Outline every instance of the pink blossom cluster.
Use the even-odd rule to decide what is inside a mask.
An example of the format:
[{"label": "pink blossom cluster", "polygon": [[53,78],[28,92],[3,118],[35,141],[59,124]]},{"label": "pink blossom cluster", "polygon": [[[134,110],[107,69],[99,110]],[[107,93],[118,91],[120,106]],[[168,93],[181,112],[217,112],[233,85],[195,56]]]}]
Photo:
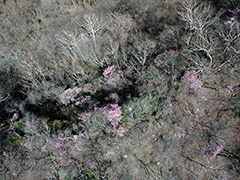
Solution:
[{"label": "pink blossom cluster", "polygon": [[51,138],[47,139],[45,145],[42,147],[42,151],[50,153],[53,153],[54,157],[53,159],[53,163],[54,163],[56,167],[64,166],[69,164],[69,161],[66,160],[67,152],[66,141],[65,143],[64,134],[60,132],[57,138]]},{"label": "pink blossom cluster", "polygon": [[219,16],[224,15],[222,14],[226,13],[226,10],[223,8],[221,8],[221,9],[217,11],[216,15]]},{"label": "pink blossom cluster", "polygon": [[118,94],[116,93],[111,93],[109,96],[111,100],[114,100],[115,102],[119,102],[120,99]]},{"label": "pink blossom cluster", "polygon": [[237,8],[233,10],[227,10],[233,14],[237,14],[240,13],[240,9],[238,8]]},{"label": "pink blossom cluster", "polygon": [[19,169],[19,165],[20,166],[25,169],[28,169],[29,167],[29,161],[25,158],[24,158],[23,154],[17,151],[14,151],[12,148],[7,151],[4,151],[1,157],[1,164],[4,164],[5,166],[6,167],[11,164],[11,168],[16,169],[16,170]]},{"label": "pink blossom cluster", "polygon": [[81,105],[89,103],[92,99],[91,96],[82,96],[79,98],[75,99],[75,105]]},{"label": "pink blossom cluster", "polygon": [[169,113],[173,113],[173,104],[169,103],[168,105],[167,103],[167,110],[168,108]]},{"label": "pink blossom cluster", "polygon": [[[61,103],[67,106],[67,105],[71,104],[77,106],[83,105],[86,106],[86,104],[88,109],[89,107],[89,109],[97,105],[98,102],[94,102],[91,96],[83,96],[85,95],[80,96],[80,94],[82,91],[82,89],[77,87],[73,87],[75,88],[70,88],[66,90],[60,95],[60,99]],[[86,90],[86,87],[85,88]]]},{"label": "pink blossom cluster", "polygon": [[41,150],[45,152],[50,152],[55,149],[52,147],[53,141],[52,139],[47,139],[45,144],[42,148]]},{"label": "pink blossom cluster", "polygon": [[99,106],[100,102],[96,100],[92,100],[91,102],[88,102],[88,105],[87,110],[95,109],[97,106],[98,104]]},{"label": "pink blossom cluster", "polygon": [[208,160],[211,160],[215,158],[224,148],[223,144],[221,144],[217,146],[208,145],[207,149],[205,151],[206,156]]},{"label": "pink blossom cluster", "polygon": [[233,55],[234,51],[230,48],[227,48],[226,54],[231,58],[233,57]]},{"label": "pink blossom cluster", "polygon": [[96,168],[97,163],[93,161],[90,159],[89,159],[85,161],[84,164],[86,166],[92,169]]},{"label": "pink blossom cluster", "polygon": [[61,103],[67,106],[68,105],[71,103],[76,101],[76,98],[82,90],[81,88],[75,87],[74,88],[70,88],[66,90],[60,95],[60,99]]},{"label": "pink blossom cluster", "polygon": [[109,67],[105,69],[103,73],[103,75],[106,82],[107,80],[107,83],[111,84],[117,81],[117,80],[116,76],[118,72],[119,73],[123,72],[119,70],[117,72],[117,66],[115,65],[111,65],[113,66],[107,66]]},{"label": "pink blossom cluster", "polygon": [[122,114],[121,107],[117,104],[109,104],[103,108],[103,110],[106,114],[108,119],[111,123],[113,127],[113,130],[115,133],[116,131],[119,136],[123,136],[125,131],[123,127],[121,125],[117,130],[117,127],[122,118]]},{"label": "pink blossom cluster", "polygon": [[124,137],[125,130],[121,125],[117,130],[117,134],[122,137],[123,135]]},{"label": "pink blossom cluster", "polygon": [[185,137],[186,132],[184,131],[186,130],[180,129],[176,131],[174,135],[175,136],[179,138],[177,139],[180,139],[184,137]]},{"label": "pink blossom cluster", "polygon": [[10,120],[11,122],[18,119],[19,115],[16,113],[15,112]]},{"label": "pink blossom cluster", "polygon": [[93,84],[91,83],[86,83],[85,85],[84,83],[83,91],[86,91],[84,92],[91,90],[89,89],[93,88]]},{"label": "pink blossom cluster", "polygon": [[122,114],[121,116],[122,113],[121,108],[118,104],[109,104],[103,108],[104,112],[107,114],[108,119],[111,123],[114,129],[116,129],[116,126],[117,128],[119,122],[120,122],[122,118]]},{"label": "pink blossom cluster", "polygon": [[143,78],[137,78],[134,83],[135,84],[137,84],[144,80]]},{"label": "pink blossom cluster", "polygon": [[226,89],[226,90],[229,95],[234,96],[236,95],[234,87],[236,86],[233,85],[228,85]]},{"label": "pink blossom cluster", "polygon": [[10,134],[13,133],[9,131],[12,131],[14,128],[15,127],[11,124],[2,132]]},{"label": "pink blossom cluster", "polygon": [[73,135],[74,140],[73,140],[75,143],[75,147],[78,151],[82,151],[82,146],[81,139],[83,136],[83,134],[79,132],[79,134],[77,135]]},{"label": "pink blossom cluster", "polygon": [[115,65],[111,65],[113,66],[108,66],[104,71],[103,73],[104,77],[104,78],[106,81],[110,78],[111,78],[114,72],[116,72],[117,68],[117,66]]},{"label": "pink blossom cluster", "polygon": [[228,18],[228,20],[224,22],[224,24],[229,26],[231,28],[237,28],[238,30],[240,23],[234,18],[236,17],[230,17],[232,18]]},{"label": "pink blossom cluster", "polygon": [[[123,136],[125,131],[123,127],[121,126],[119,126],[119,122],[120,122],[122,118],[122,114],[121,107],[117,104],[109,104],[101,108],[95,107],[94,106],[94,110],[87,111],[78,114],[78,119],[87,125],[89,125],[91,118],[94,114],[99,112],[100,110],[103,114],[104,116],[105,114],[108,120],[111,124],[113,127],[113,132],[116,132],[119,136]],[[115,98],[115,95],[114,96]]]},{"label": "pink blossom cluster", "polygon": [[91,111],[86,112],[88,111],[81,113],[78,114],[78,120],[80,120],[84,122],[86,125],[90,120],[91,115],[92,117],[93,112]]},{"label": "pink blossom cluster", "polygon": [[233,85],[228,85],[226,88],[227,93],[232,96],[236,96],[235,87],[240,85],[239,81],[238,83],[232,84]]},{"label": "pink blossom cluster", "polygon": [[[14,130],[14,126],[15,125],[11,124],[2,132],[6,133],[10,133],[8,134],[12,133],[10,131]],[[14,113],[11,119],[8,120],[11,122],[12,122],[18,119],[19,117],[20,116],[16,113]]]},{"label": "pink blossom cluster", "polygon": [[203,84],[199,78],[198,77],[195,71],[186,71],[183,77],[181,78],[184,79],[186,81],[190,88],[195,89],[193,90],[197,90],[201,88],[202,88]]},{"label": "pink blossom cluster", "polygon": [[155,62],[156,66],[160,66],[164,65],[166,66],[170,66],[170,64],[174,62],[179,54],[179,52],[175,50],[171,50],[167,51],[167,49],[165,52],[160,54],[154,59],[154,64]]}]

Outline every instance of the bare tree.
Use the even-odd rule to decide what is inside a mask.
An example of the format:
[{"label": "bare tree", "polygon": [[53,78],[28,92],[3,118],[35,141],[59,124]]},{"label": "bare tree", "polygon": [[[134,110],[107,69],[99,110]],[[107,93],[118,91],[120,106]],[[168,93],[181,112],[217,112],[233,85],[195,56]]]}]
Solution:
[{"label": "bare tree", "polygon": [[78,61],[79,57],[78,56],[78,52],[80,55],[82,60],[85,62],[87,61],[84,55],[83,54],[82,49],[79,48],[79,44],[82,43],[83,38],[85,37],[84,34],[79,34],[76,29],[72,31],[69,31],[63,30],[61,34],[57,34],[56,37],[59,42],[60,42],[61,46],[64,51],[68,52],[68,56],[74,61]]},{"label": "bare tree", "polygon": [[237,57],[239,57],[240,53],[240,44],[239,40],[240,36],[240,22],[234,17],[232,17],[227,20],[228,21],[222,22],[219,20],[215,27],[216,27],[216,30],[219,36],[222,40],[223,41],[225,46],[223,51],[221,55],[226,55],[228,56],[228,60],[223,63],[218,67],[215,69],[217,69],[228,63],[236,61]]},{"label": "bare tree", "polygon": [[20,75],[22,83],[22,85],[26,88],[33,88],[31,87],[38,88],[40,84],[40,83],[44,81],[48,75],[50,71],[49,70],[37,56],[33,54],[26,54],[28,55],[24,56],[20,59],[19,60],[18,66],[20,70],[21,74]]},{"label": "bare tree", "polygon": [[[179,0],[180,4],[180,9],[178,12],[182,20],[186,22],[186,27],[187,31],[185,37],[186,41],[186,45],[185,50],[188,54],[196,54],[203,51],[210,60],[209,64],[208,65],[210,68],[214,63],[214,55],[218,53],[216,53],[218,44],[217,39],[216,33],[215,32],[211,30],[211,26],[217,21],[221,14],[222,13],[216,13],[216,12],[213,6],[209,3],[196,0]],[[196,65],[203,66],[202,68],[206,66],[206,63],[203,63],[195,62]]]},{"label": "bare tree", "polygon": [[[62,49],[62,53],[66,55],[70,58],[70,60],[76,63],[80,63],[80,65],[86,64],[95,66],[99,67],[98,66],[102,67],[104,65],[105,59],[101,58],[101,54],[99,46],[95,41],[92,45],[92,41],[87,34],[79,32],[77,29],[70,31],[63,30],[62,33],[56,35],[56,37]],[[81,73],[84,75],[85,74],[82,67]]]},{"label": "bare tree", "polygon": [[194,30],[201,34],[204,33],[204,29],[205,30],[215,22],[216,22],[220,14],[216,16],[215,15],[215,10],[211,4],[209,3],[196,0],[179,0],[181,7],[179,12],[177,13],[180,15],[181,19],[187,23],[187,27],[190,31],[194,31]]},{"label": "bare tree", "polygon": [[[191,34],[187,33],[187,34],[185,37],[186,47],[187,53],[193,54],[197,55],[196,54],[200,52],[204,52],[206,54],[210,61],[208,66],[211,67],[214,63],[214,57],[213,57],[218,46],[216,39],[211,33],[211,31],[210,30],[208,34],[207,31],[205,33],[199,34]],[[206,67],[206,62],[200,61],[202,60],[198,61],[194,60],[194,64],[200,67]]]},{"label": "bare tree", "polygon": [[95,14],[88,14],[84,15],[84,21],[82,25],[81,25],[87,32],[89,34],[92,36],[94,43],[95,49],[97,49],[96,37],[96,33],[104,28],[105,25],[102,18],[98,18]]}]

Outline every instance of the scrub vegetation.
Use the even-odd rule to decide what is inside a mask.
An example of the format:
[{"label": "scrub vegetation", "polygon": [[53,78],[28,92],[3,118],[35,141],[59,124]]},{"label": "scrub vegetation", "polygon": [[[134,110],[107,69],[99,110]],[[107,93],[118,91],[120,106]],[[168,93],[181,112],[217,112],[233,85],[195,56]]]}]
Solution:
[{"label": "scrub vegetation", "polygon": [[118,180],[200,180],[237,180],[240,176],[240,30],[240,0],[232,0],[103,0],[0,0],[0,179],[9,180]]}]

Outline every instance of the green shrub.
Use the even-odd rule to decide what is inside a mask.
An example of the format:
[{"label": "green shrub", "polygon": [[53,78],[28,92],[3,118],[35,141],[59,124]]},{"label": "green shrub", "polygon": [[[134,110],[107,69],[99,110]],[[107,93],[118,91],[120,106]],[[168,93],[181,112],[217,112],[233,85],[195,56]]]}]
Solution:
[{"label": "green shrub", "polygon": [[12,146],[18,143],[22,138],[23,137],[14,134],[11,134],[7,135],[7,142],[10,143],[8,144]]},{"label": "green shrub", "polygon": [[61,130],[65,127],[70,124],[70,122],[66,120],[55,120],[53,121],[49,121],[48,124],[49,127],[52,132],[56,132]]},{"label": "green shrub", "polygon": [[122,106],[123,112],[123,121],[135,122],[139,122],[143,120],[145,120],[150,117],[153,112],[156,111],[162,102],[161,97],[158,96],[153,93],[148,93],[150,94],[146,94],[146,95],[139,98],[134,98]]},{"label": "green shrub", "polygon": [[0,133],[2,133],[2,132],[6,127],[5,128],[5,123],[0,123]]},{"label": "green shrub", "polygon": [[4,142],[5,141],[11,146],[16,144],[21,140],[24,133],[23,127],[24,128],[22,120],[17,121],[13,120],[14,121],[9,121],[9,123],[0,123],[0,136],[2,136]]},{"label": "green shrub", "polygon": [[96,175],[96,174],[94,170],[88,167],[84,166],[84,164],[80,163],[77,164],[79,171],[80,169],[80,172],[81,176],[82,176],[90,180],[96,180],[100,178]]}]

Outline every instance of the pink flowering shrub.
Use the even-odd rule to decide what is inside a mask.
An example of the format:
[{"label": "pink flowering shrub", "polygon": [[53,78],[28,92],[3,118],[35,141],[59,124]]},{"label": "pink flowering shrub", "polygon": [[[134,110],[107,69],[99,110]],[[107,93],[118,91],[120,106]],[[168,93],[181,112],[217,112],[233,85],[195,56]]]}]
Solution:
[{"label": "pink flowering shrub", "polygon": [[88,111],[90,112],[86,112],[80,113],[78,115],[78,120],[82,120],[81,121],[85,123],[83,124],[88,124],[88,122],[89,122],[91,117],[93,113],[92,111]]},{"label": "pink flowering shrub", "polygon": [[73,135],[74,140],[73,140],[75,143],[75,147],[77,150],[78,151],[82,151],[83,149],[82,148],[82,144],[81,140],[83,136],[83,135],[84,134],[80,133],[77,135]]},{"label": "pink flowering shrub", "polygon": [[119,102],[120,98],[118,94],[116,93],[111,93],[109,96],[111,100],[115,101],[116,103]]},{"label": "pink flowering shrub", "polygon": [[[61,103],[65,105],[66,106],[70,104],[73,106],[79,106],[84,107],[88,109],[90,109],[96,106],[99,102],[95,101],[91,96],[87,95],[81,95],[82,91],[82,88],[74,87],[75,88],[70,88],[66,90],[61,94],[60,99]],[[92,84],[90,84],[86,86],[88,87],[84,87],[86,91],[91,85]]]},{"label": "pink flowering shrub", "polygon": [[166,106],[169,113],[173,113],[173,104],[172,103],[168,103],[167,106]]},{"label": "pink flowering shrub", "polygon": [[208,160],[211,160],[215,158],[224,148],[223,143],[219,144],[218,146],[208,145],[207,149],[205,151],[206,156]]},{"label": "pink flowering shrub", "polygon": [[177,139],[180,139],[184,137],[185,137],[186,132],[185,131],[184,129],[180,129],[176,131],[174,135],[175,136],[179,138]]},{"label": "pink flowering shrub", "polygon": [[68,105],[71,103],[76,101],[76,98],[82,90],[81,88],[75,87],[74,88],[70,88],[66,90],[60,95],[60,99],[61,103],[67,106]]},{"label": "pink flowering shrub", "polygon": [[123,136],[125,131],[123,127],[121,125],[117,130],[117,127],[122,118],[122,114],[121,107],[117,104],[109,104],[103,108],[103,110],[107,116],[108,119],[111,123],[113,127],[113,130],[115,133],[116,131],[119,136]]},{"label": "pink flowering shrub", "polygon": [[104,79],[108,84],[113,84],[118,81],[120,77],[119,78],[119,73],[123,72],[119,70],[117,70],[117,66],[115,65],[111,65],[113,66],[107,66],[109,67],[105,69],[103,73]]},{"label": "pink flowering shrub", "polygon": [[2,132],[10,134],[11,132],[14,128],[15,127],[11,124]]},{"label": "pink flowering shrub", "polygon": [[15,127],[13,123],[13,122],[19,118],[19,115],[16,113],[14,113],[12,117],[12,118],[9,119],[10,123],[10,125],[2,132],[10,134],[11,132],[12,131],[13,131]]},{"label": "pink flowering shrub", "polygon": [[226,10],[223,8],[221,8],[221,9],[217,11],[216,15],[219,16],[224,15],[222,14],[226,13]]},{"label": "pink flowering shrub", "polygon": [[238,8],[231,10],[227,10],[233,14],[237,14],[240,13],[240,9]]},{"label": "pink flowering shrub", "polygon": [[15,112],[10,120],[11,122],[18,119],[19,115],[16,113]]},{"label": "pink flowering shrub", "polygon": [[118,66],[113,65],[111,66],[107,66],[109,67],[105,69],[103,73],[104,77],[104,78],[106,81],[110,79],[112,76],[115,71],[116,73],[117,67]]},{"label": "pink flowering shrub", "polygon": [[91,96],[82,96],[76,99],[75,100],[75,104],[76,106],[81,105],[87,104],[88,103],[92,100]]},{"label": "pink flowering shrub", "polygon": [[234,96],[236,95],[234,87],[236,86],[233,85],[228,85],[226,89],[226,90],[229,95]]},{"label": "pink flowering shrub", "polygon": [[228,85],[226,88],[226,90],[228,94],[232,96],[236,96],[235,88],[240,85],[240,83],[234,83],[236,84]]},{"label": "pink flowering shrub", "polygon": [[91,168],[92,169],[96,168],[97,163],[91,160],[92,159],[87,159],[84,163],[85,166]]},{"label": "pink flowering shrub", "polygon": [[191,89],[197,90],[201,88],[202,88],[203,84],[199,78],[198,77],[195,71],[191,70],[193,71],[186,71],[183,77],[181,78],[185,80]]},{"label": "pink flowering shrub", "polygon": [[137,78],[134,83],[135,84],[137,84],[144,80],[143,78]]},{"label": "pink flowering shrub", "polygon": [[[64,133],[60,132],[57,137],[53,137],[46,139],[46,141],[44,145],[41,150],[50,154],[51,154],[52,158],[51,159],[54,164],[56,167],[67,166],[70,164],[71,160],[71,150],[75,151],[76,152],[80,152],[85,151],[83,144],[83,135],[80,131],[78,134],[73,135],[73,138],[64,136]],[[75,145],[73,147],[72,143],[72,141]]]},{"label": "pink flowering shrub", "polygon": [[[29,167],[29,163],[28,161],[21,152],[9,148],[8,150],[0,154],[1,160],[1,169],[4,165],[4,167],[8,168],[8,171],[14,170],[15,172],[24,171],[24,169],[28,169]],[[7,179],[5,178],[0,178],[3,179]],[[10,178],[11,179],[14,177]],[[16,179],[15,177],[14,179]]]},{"label": "pink flowering shrub", "polygon": [[117,134],[120,136],[124,136],[125,130],[121,125],[117,130]]},{"label": "pink flowering shrub", "polygon": [[65,166],[69,164],[69,160],[67,160],[67,148],[65,138],[63,133],[59,133],[58,137],[56,138],[51,138],[47,139],[45,144],[42,148],[42,151],[45,152],[52,153],[54,156],[52,160],[56,167]]},{"label": "pink flowering shrub", "polygon": [[84,83],[83,91],[87,92],[91,90],[92,87],[93,89],[93,84],[91,83],[86,83],[85,85]]},{"label": "pink flowering shrub", "polygon": [[125,131],[123,127],[119,126],[119,122],[120,122],[122,118],[122,114],[121,107],[117,104],[109,104],[105,106],[100,108],[96,107],[93,109],[92,110],[81,113],[78,114],[78,120],[82,121],[88,128],[95,127],[99,128],[97,129],[105,128],[109,123],[110,122],[113,128],[113,132],[117,133],[119,136],[123,136]]},{"label": "pink flowering shrub", "polygon": [[104,111],[107,115],[108,120],[110,121],[114,129],[115,130],[118,125],[118,124],[121,120],[122,119],[122,115],[120,114],[122,114],[121,107],[117,104],[109,104],[103,108]]}]

